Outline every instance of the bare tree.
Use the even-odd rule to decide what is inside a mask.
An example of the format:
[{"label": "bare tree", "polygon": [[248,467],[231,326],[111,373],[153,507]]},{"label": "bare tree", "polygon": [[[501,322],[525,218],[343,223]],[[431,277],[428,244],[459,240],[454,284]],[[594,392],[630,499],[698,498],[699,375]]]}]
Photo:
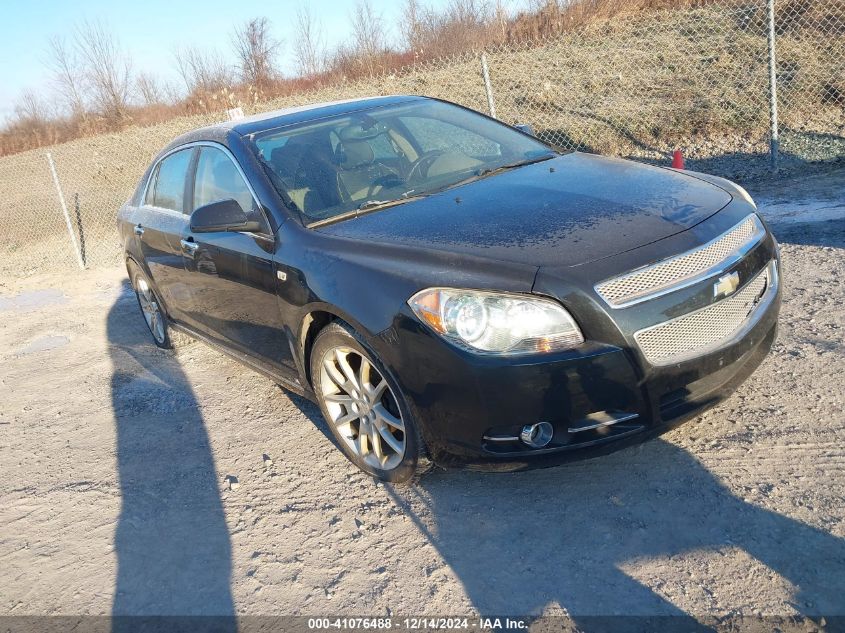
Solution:
[{"label": "bare tree", "polygon": [[428,11],[421,6],[418,0],[405,0],[402,10],[402,14],[400,20],[400,27],[404,45],[408,50],[416,53],[422,49],[424,45],[424,29],[425,15]]},{"label": "bare tree", "polygon": [[486,0],[450,0],[446,8],[446,16],[448,20],[460,28],[472,31],[482,30],[489,23],[491,11],[490,3]]},{"label": "bare tree", "polygon": [[496,0],[494,11],[493,15],[497,32],[496,35],[500,41],[505,41],[507,37],[507,30],[510,14],[507,0]]},{"label": "bare tree", "polygon": [[50,118],[50,114],[46,106],[38,94],[30,89],[25,89],[19,97],[14,106],[14,115],[16,122],[36,127],[41,127],[45,125]]},{"label": "bare tree", "polygon": [[401,24],[404,45],[409,51],[427,56],[439,56],[450,55],[474,49],[479,49],[492,43],[506,40],[510,20],[508,8],[509,0],[449,0],[442,9],[436,11],[421,4],[420,0],[405,0],[402,13]]},{"label": "bare tree", "polygon": [[307,5],[301,5],[297,12],[296,37],[294,44],[294,54],[298,72],[301,76],[312,77],[323,71],[326,65],[326,44],[322,24],[315,18]]},{"label": "bare tree", "polygon": [[233,83],[232,72],[218,52],[214,51],[203,51],[195,47],[188,47],[174,50],[174,54],[177,70],[184,82],[189,93],[214,91],[227,87]]},{"label": "bare tree", "polygon": [[176,81],[164,81],[159,84],[161,89],[162,101],[164,104],[174,105],[179,103],[185,99],[185,95],[181,88]]},{"label": "bare tree", "polygon": [[157,78],[151,74],[146,72],[139,72],[136,78],[135,85],[137,93],[142,103],[147,106],[162,104],[164,100],[163,94],[163,90]]},{"label": "bare tree", "polygon": [[261,88],[268,86],[279,76],[275,63],[275,58],[281,42],[273,37],[270,31],[270,21],[264,17],[251,19],[241,27],[236,28],[232,36],[232,46],[237,57],[241,80],[246,83]]},{"label": "bare tree", "polygon": [[46,65],[51,74],[53,88],[71,115],[84,118],[86,109],[84,100],[85,84],[85,77],[79,60],[73,49],[68,46],[63,37],[53,36],[48,40]]},{"label": "bare tree", "polygon": [[123,119],[127,114],[131,89],[131,62],[114,35],[106,30],[101,22],[85,22],[77,28],[75,41],[78,54],[84,65],[84,70],[94,103],[101,113],[109,119]]},{"label": "bare tree", "polygon": [[352,48],[358,60],[365,68],[368,73],[373,73],[378,56],[386,50],[386,35],[382,17],[374,8],[370,0],[358,0],[351,16],[352,26]]}]

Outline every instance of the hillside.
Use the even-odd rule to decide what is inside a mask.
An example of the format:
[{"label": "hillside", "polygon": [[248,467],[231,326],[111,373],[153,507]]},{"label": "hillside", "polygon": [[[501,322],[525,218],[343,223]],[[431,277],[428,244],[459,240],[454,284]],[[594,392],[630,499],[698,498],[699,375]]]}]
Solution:
[{"label": "hillside", "polygon": [[[530,122],[539,136],[562,149],[577,149],[662,162],[676,146],[685,150],[694,168],[735,177],[746,174],[750,159],[768,151],[769,92],[764,0],[742,3],[710,3],[678,9],[652,9],[594,19],[571,30],[540,41],[489,47],[486,53],[497,116],[505,122]],[[778,46],[780,65],[779,101],[785,165],[845,156],[845,104],[838,86],[845,74],[845,21],[838,21],[841,0],[802,0],[803,10],[778,23]],[[132,125],[120,131],[78,139],[49,148],[71,211],[77,203],[91,264],[114,262],[120,253],[113,232],[114,212],[126,200],[151,157],[177,134],[225,118],[222,110],[180,117],[147,127]],[[36,268],[50,261],[75,261],[70,247],[45,248],[39,241],[49,234],[61,244],[66,230],[43,149],[0,158],[0,229],[5,237],[3,258],[10,267],[21,261]],[[413,93],[445,98],[485,112],[488,108],[478,52],[467,52],[450,57],[413,64],[398,70],[321,87],[242,106],[249,113],[323,101],[380,94]],[[756,164],[767,167],[765,157]],[[781,7],[798,5],[781,1]]]}]

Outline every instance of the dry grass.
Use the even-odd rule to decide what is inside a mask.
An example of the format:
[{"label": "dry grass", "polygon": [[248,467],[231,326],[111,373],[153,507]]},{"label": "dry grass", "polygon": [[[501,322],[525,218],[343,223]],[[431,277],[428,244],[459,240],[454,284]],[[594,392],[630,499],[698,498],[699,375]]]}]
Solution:
[{"label": "dry grass", "polygon": [[[600,20],[542,42],[493,46],[487,53],[499,118],[508,122],[530,122],[541,136],[561,147],[592,150],[614,155],[659,158],[684,139],[732,136],[753,147],[764,146],[768,125],[768,95],[766,42],[763,15],[754,8],[708,4],[682,10],[653,10]],[[223,119],[220,112],[237,97],[227,91],[203,110],[147,126],[133,124],[120,131],[80,138],[50,148],[70,205],[77,194],[94,264],[113,261],[120,252],[114,238],[114,213],[128,197],[151,157],[177,134]],[[845,137],[845,114],[838,86],[845,75],[845,29],[820,38],[818,30],[800,29],[797,15],[779,39],[781,66],[781,116],[784,127]],[[477,53],[469,53],[407,66],[398,71],[330,84],[299,82],[289,95],[242,103],[247,114],[328,100],[386,94],[423,94],[447,99],[484,111],[487,106]],[[32,150],[0,159],[0,233],[5,237],[0,257],[4,266],[42,256],[29,246],[42,235],[66,232],[42,150]],[[803,23],[819,23],[828,12],[800,13]],[[60,250],[55,257],[72,265],[73,259]],[[723,151],[713,143],[710,152]],[[827,2],[836,9],[838,0]]]}]

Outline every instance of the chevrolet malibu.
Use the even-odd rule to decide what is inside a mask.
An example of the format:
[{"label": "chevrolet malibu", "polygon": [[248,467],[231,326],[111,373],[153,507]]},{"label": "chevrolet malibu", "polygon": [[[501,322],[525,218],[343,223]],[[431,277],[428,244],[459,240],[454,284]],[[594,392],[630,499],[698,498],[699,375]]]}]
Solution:
[{"label": "chevrolet malibu", "polygon": [[177,138],[155,158],[117,220],[130,279],[155,344],[168,348],[173,329],[200,339],[318,404],[338,447],[358,467],[381,480],[404,482],[433,464],[499,470],[527,469],[612,450],[654,435],[696,415],[732,392],[762,361],[775,339],[780,301],[778,247],[745,190],[725,179],[576,152],[562,154],[528,133],[463,107],[430,98],[404,96],[363,99],[285,110],[203,128]]}]

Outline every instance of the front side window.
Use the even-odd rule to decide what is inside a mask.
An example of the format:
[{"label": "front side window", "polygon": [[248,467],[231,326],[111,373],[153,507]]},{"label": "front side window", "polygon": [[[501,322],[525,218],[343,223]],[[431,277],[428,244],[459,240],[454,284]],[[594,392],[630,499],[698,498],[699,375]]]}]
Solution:
[{"label": "front side window", "polygon": [[419,100],[330,117],[314,122],[270,130],[255,135],[253,151],[274,176],[271,180],[285,199],[291,201],[303,215],[307,224],[341,217],[430,194],[529,163],[554,157],[556,153],[548,146],[501,123],[460,107],[435,100]]},{"label": "front side window", "polygon": [[[186,177],[192,154],[192,149],[185,149],[174,153],[162,160],[157,169],[157,173],[150,185],[154,190],[151,204],[157,207],[183,213],[184,196]],[[150,199],[150,193],[148,188],[147,203]]]},{"label": "front side window", "polygon": [[202,206],[225,199],[234,199],[240,204],[242,209],[249,215],[255,214],[257,210],[251,193],[239,170],[226,153],[219,149],[211,147],[202,147],[197,164],[193,204],[193,210]]}]

